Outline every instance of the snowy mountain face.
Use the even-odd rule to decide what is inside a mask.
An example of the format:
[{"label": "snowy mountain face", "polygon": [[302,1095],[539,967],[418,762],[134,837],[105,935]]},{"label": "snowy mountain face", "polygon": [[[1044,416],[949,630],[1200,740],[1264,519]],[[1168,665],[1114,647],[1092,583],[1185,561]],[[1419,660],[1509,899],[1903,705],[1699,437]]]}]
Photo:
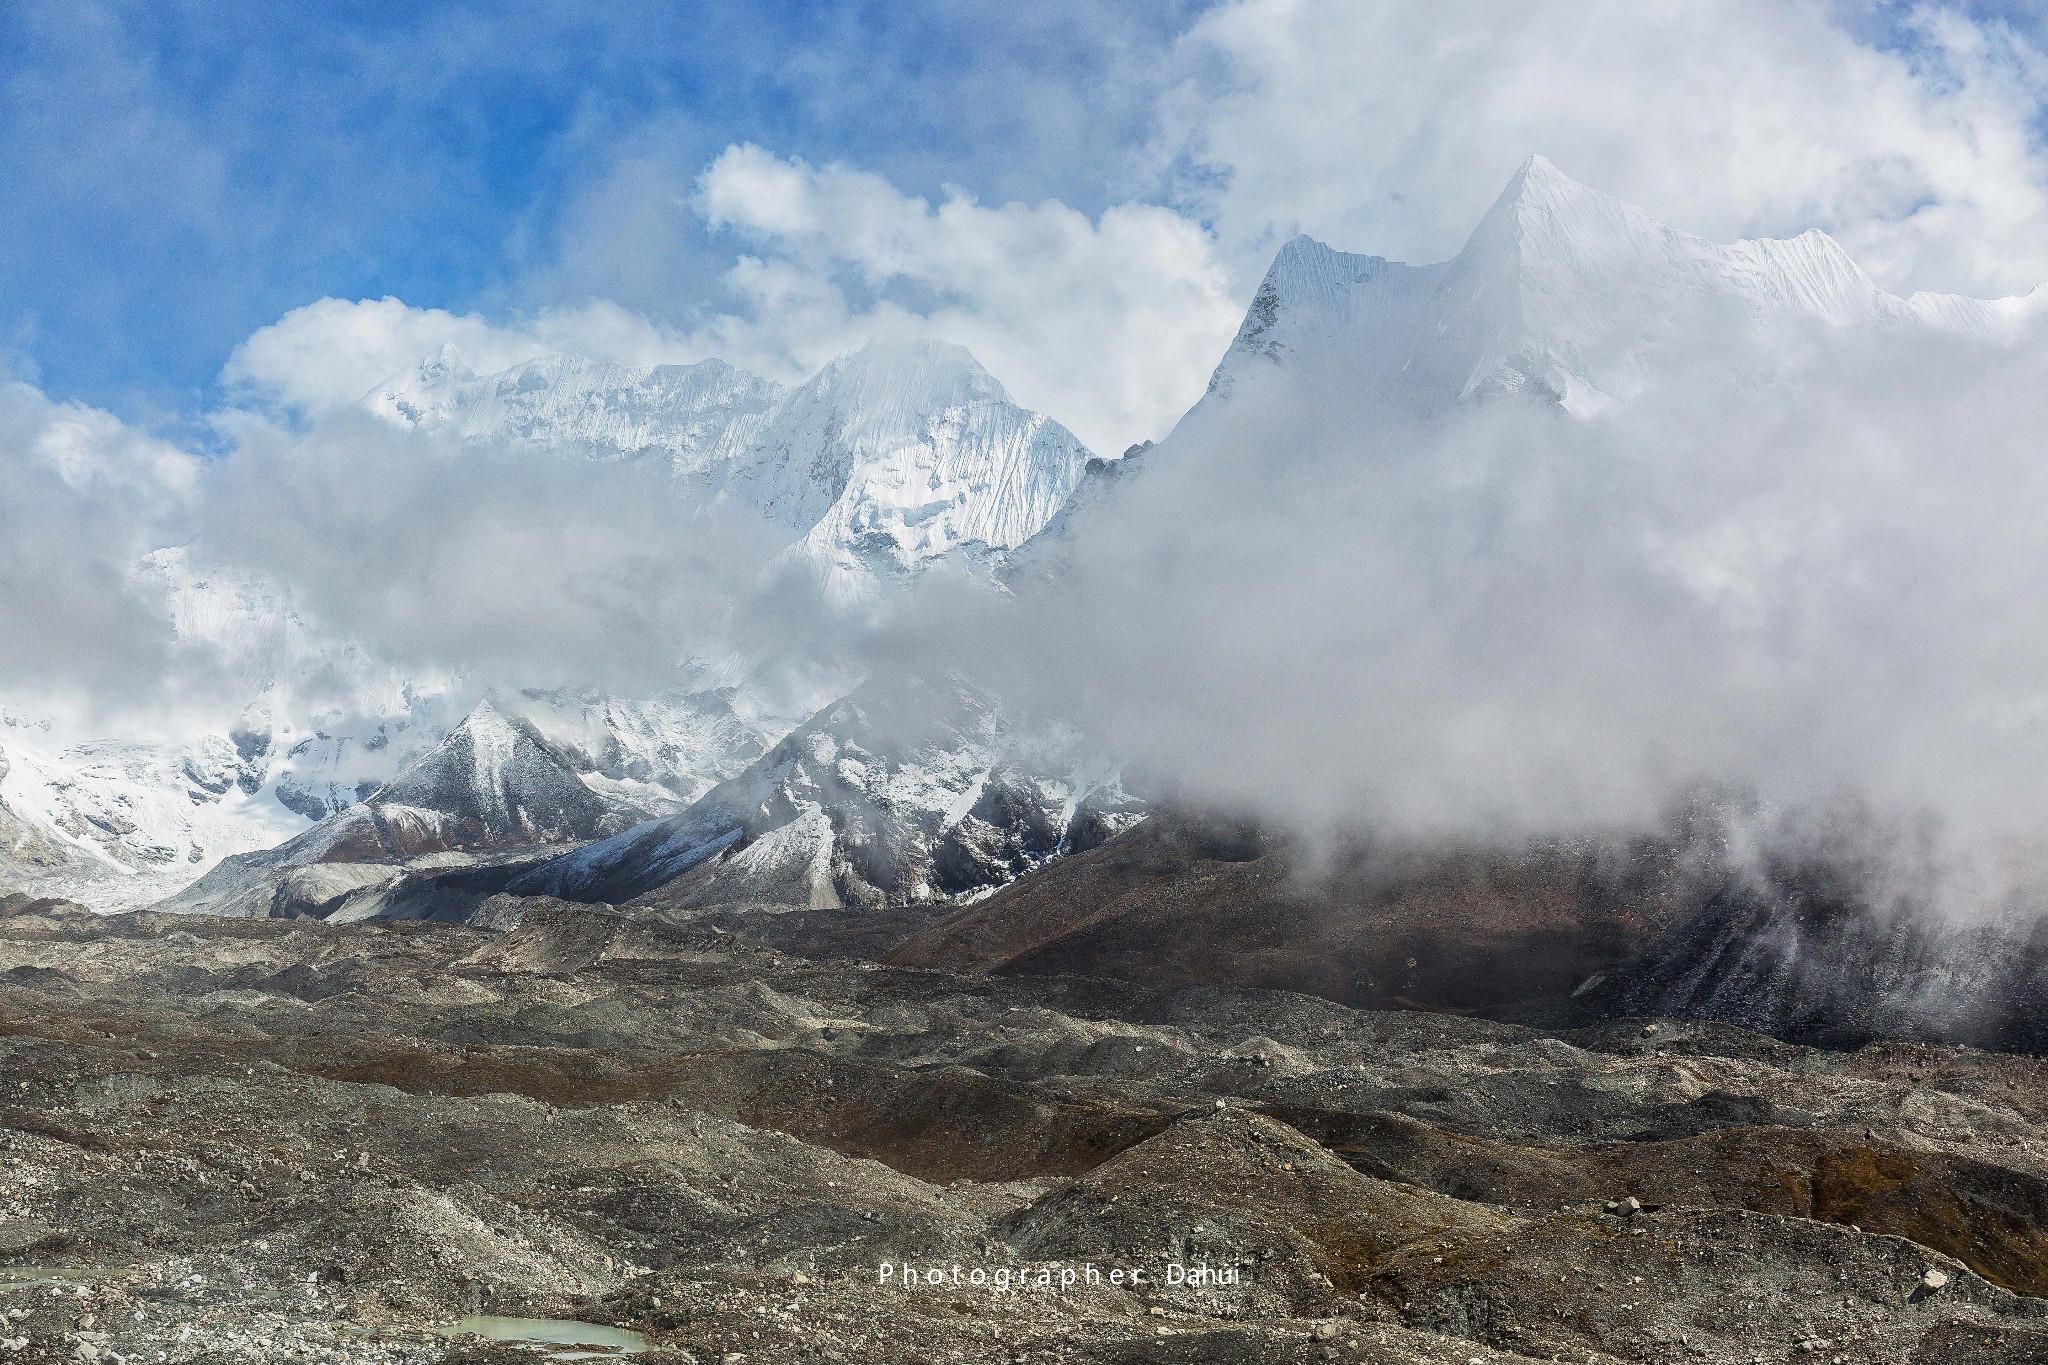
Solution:
[{"label": "snowy mountain face", "polygon": [[288,834],[299,822],[257,796],[263,769],[260,760],[246,756],[224,735],[204,735],[187,744],[135,739],[66,743],[43,721],[0,713],[0,883],[122,908],[143,904],[176,888],[228,853],[265,846]]},{"label": "snowy mountain face", "polygon": [[619,805],[663,815],[681,809],[758,757],[786,728],[741,710],[738,688],[727,687],[694,691],[672,689],[647,699],[624,699],[593,689],[528,690],[499,698],[497,704],[528,726],[597,794]]},{"label": "snowy mountain face", "polygon": [[792,533],[788,562],[813,570],[836,596],[860,597],[869,574],[912,571],[960,547],[1013,550],[1058,512],[1091,456],[1059,423],[1018,406],[965,349],[939,342],[876,342],[834,361],[792,391],[715,361],[636,369],[560,356],[544,357],[484,378],[472,374],[451,347],[368,396],[366,409],[401,426],[450,433],[467,442],[520,441],[603,458],[661,456],[696,498],[746,507]]},{"label": "snowy mountain face", "polygon": [[2048,286],[2025,298],[1989,301],[1923,293],[1904,300],[1881,291],[1830,237],[1814,230],[1795,238],[1718,245],[1659,224],[1641,209],[1579,185],[1538,156],[1523,166],[1454,260],[1420,267],[1336,250],[1304,236],[1287,243],[1269,270],[1197,413],[1268,367],[1314,366],[1410,410],[1427,413],[1488,396],[1527,394],[1584,417],[1638,392],[1662,350],[1675,340],[1730,325],[1758,328],[1800,321],[1836,327],[1923,325],[1989,338],[2048,312]]},{"label": "snowy mountain face", "polygon": [[1015,405],[997,382],[962,348],[933,341],[902,345],[875,343],[830,365],[784,404],[775,428],[791,453],[802,452],[834,471],[839,492],[792,553],[843,581],[856,581],[863,570],[881,572],[913,570],[964,546],[1004,552],[1020,546],[1053,519],[1079,481],[1092,455],[1060,424]]},{"label": "snowy mountain face", "polygon": [[679,814],[591,845],[524,874],[508,886],[515,893],[617,903],[658,890],[664,905],[675,907],[868,908],[936,901],[996,887],[1053,858],[1092,847],[1142,818],[1145,804],[1124,790],[1115,770],[1091,759],[1070,733],[1010,721],[993,698],[956,679],[902,678],[867,684],[782,741],[748,769]]},{"label": "snowy mountain face", "polygon": [[[953,551],[1000,553],[1023,543],[1061,507],[1090,456],[1058,423],[1018,407],[964,349],[937,343],[874,344],[834,362],[793,391],[716,361],[639,369],[568,357],[544,357],[493,375],[475,376],[451,347],[374,390],[363,407],[387,421],[478,443],[517,442],[558,450],[567,458],[661,459],[695,498],[747,508],[788,533],[778,572],[810,579],[833,601],[860,602],[883,576],[909,573]],[[39,728],[36,707],[23,709],[0,790],[0,885],[71,894],[107,909],[148,902],[175,890],[228,856],[264,848],[364,803],[449,735],[471,690],[457,677],[414,678],[301,617],[281,591],[258,577],[169,548],[149,554],[135,569],[137,588],[156,603],[215,697],[230,699],[224,716],[149,735],[72,735]],[[731,775],[822,701],[785,699],[675,692],[651,698],[615,698],[588,691],[524,697],[515,709],[572,761],[580,784],[608,803],[654,816],[680,807]]]},{"label": "snowy mountain face", "polygon": [[597,793],[580,780],[573,759],[557,750],[531,723],[485,699],[438,746],[361,805],[371,819],[354,823],[376,833],[377,845],[360,850],[366,857],[439,851],[449,848],[570,841],[589,838],[633,822],[641,811]]},{"label": "snowy mountain face", "polygon": [[670,694],[648,702],[625,702],[596,693],[534,692],[486,697],[441,741],[365,799],[349,805],[275,848],[230,858],[161,905],[165,910],[240,915],[335,913],[345,900],[362,912],[363,894],[386,890],[413,865],[464,866],[468,860],[440,855],[485,855],[535,846],[574,846],[676,810],[763,751],[762,738],[736,716],[725,693]]}]

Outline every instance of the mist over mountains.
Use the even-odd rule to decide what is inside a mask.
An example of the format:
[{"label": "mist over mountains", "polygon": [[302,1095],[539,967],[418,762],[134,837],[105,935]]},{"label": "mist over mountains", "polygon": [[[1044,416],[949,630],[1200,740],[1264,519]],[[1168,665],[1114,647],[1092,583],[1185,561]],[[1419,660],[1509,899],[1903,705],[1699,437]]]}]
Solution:
[{"label": "mist over mountains", "polygon": [[1165,0],[1161,3],[264,6],[0,4],[0,1312],[0,1362],[501,1365],[517,1360],[1508,1365],[2014,1365],[2048,1361],[2048,122],[2048,6],[2012,0]]},{"label": "mist over mountains", "polygon": [[[1205,398],[1107,497],[1073,516],[1060,586],[1018,600],[978,638],[1007,664],[1005,689],[1122,740],[1125,754],[1176,773],[1208,797],[1315,823],[1478,840],[1641,826],[1700,786],[1751,788],[1774,811],[1859,799],[1972,827],[1993,843],[2024,837],[2037,810],[2038,600],[2022,588],[2043,566],[2025,511],[2039,499],[2040,322],[2047,295],[1995,303],[1884,295],[1824,236],[1722,248],[1674,232],[1533,161],[1451,263],[1418,269],[1296,240],[1281,251]],[[1066,668],[1032,664],[1055,641]],[[972,630],[971,609],[945,627]]]},{"label": "mist over mountains", "polygon": [[[1869,809],[1927,831],[1908,897],[1982,911],[2030,896],[2042,779],[2038,536],[2044,293],[1997,301],[1884,293],[1824,234],[1720,247],[1674,231],[1532,159],[1450,262],[1412,267],[1298,238],[1282,247],[1202,399],[1159,444],[1123,456],[1087,450],[1051,416],[1020,408],[967,351],[940,343],[874,343],[788,388],[719,362],[633,368],[553,355],[484,375],[444,348],[303,432],[253,427],[228,455],[202,461],[167,447],[64,458],[58,415],[12,400],[51,458],[29,467],[53,529],[88,495],[102,511],[68,549],[90,602],[25,585],[9,601],[65,610],[102,658],[46,650],[10,673],[1,786],[13,878],[117,905],[149,900],[317,823],[258,879],[270,905],[287,867],[604,838],[568,869],[506,868],[530,887],[650,887],[631,849],[700,880],[748,851],[747,885],[804,886],[808,903],[857,905],[977,894],[1115,831],[1163,796],[1309,834],[1484,846],[1645,830],[1703,791],[1741,792],[1731,840],[1764,848],[1816,812]],[[307,908],[391,886],[396,871],[291,893]],[[11,606],[10,640],[51,629]]]}]

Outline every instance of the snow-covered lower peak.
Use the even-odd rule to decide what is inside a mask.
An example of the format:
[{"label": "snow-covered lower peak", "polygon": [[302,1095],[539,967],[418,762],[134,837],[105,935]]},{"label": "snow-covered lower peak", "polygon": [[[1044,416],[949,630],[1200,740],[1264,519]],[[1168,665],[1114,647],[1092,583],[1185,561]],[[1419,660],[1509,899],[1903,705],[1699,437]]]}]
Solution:
[{"label": "snow-covered lower peak", "polygon": [[1019,547],[1048,523],[1067,502],[1092,456],[1085,446],[1056,421],[1018,406],[964,348],[932,340],[906,343],[874,343],[834,362],[788,400],[779,414],[793,450],[812,450],[818,466],[833,469],[841,489],[790,553],[790,562],[818,575],[834,595],[859,598],[877,575],[910,572],[957,550],[1000,552]]},{"label": "snow-covered lower peak", "polygon": [[581,781],[571,758],[557,750],[533,724],[485,698],[442,741],[356,809],[373,812],[395,833],[353,853],[363,858],[434,851],[452,847],[481,847],[588,839],[631,823],[638,811],[602,795]]},{"label": "snow-covered lower peak", "polygon": [[737,717],[728,692],[670,693],[647,701],[624,701],[593,691],[489,693],[437,743],[385,784],[278,846],[231,857],[157,907],[168,911],[239,915],[331,913],[347,898],[356,913],[376,913],[363,898],[426,860],[503,855],[538,846],[579,844],[685,808],[692,798],[743,769],[766,748],[762,737]]},{"label": "snow-covered lower peak", "polygon": [[1117,771],[1063,727],[1019,724],[992,697],[956,678],[899,677],[870,682],[816,716],[742,772],[682,812],[565,855],[511,882],[509,890],[592,901],[622,902],[658,890],[677,907],[758,906],[785,908],[877,907],[935,901],[998,887],[1048,860],[1094,846],[1143,817],[1144,803],[1124,790]]},{"label": "snow-covered lower peak", "polygon": [[1683,339],[1797,323],[1842,328],[1917,323],[1992,338],[2048,312],[2048,288],[2023,298],[1991,301],[1923,293],[1904,300],[1880,290],[1831,237],[1815,230],[1794,238],[1719,245],[1659,224],[1641,209],[1573,182],[1540,156],[1521,168],[1455,259],[1417,267],[1337,250],[1303,236],[1284,245],[1263,281],[1234,342],[1212,377],[1208,400],[1228,398],[1243,381],[1270,366],[1323,365],[1363,391],[1425,413],[1487,395],[1524,393],[1584,416],[1638,392],[1660,353]]}]

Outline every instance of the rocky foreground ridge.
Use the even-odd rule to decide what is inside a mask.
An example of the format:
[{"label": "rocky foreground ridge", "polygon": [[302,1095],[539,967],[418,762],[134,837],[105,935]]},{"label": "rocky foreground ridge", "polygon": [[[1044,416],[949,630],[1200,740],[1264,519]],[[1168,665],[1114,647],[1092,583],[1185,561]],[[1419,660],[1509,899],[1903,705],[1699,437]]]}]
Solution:
[{"label": "rocky foreground ridge", "polygon": [[[2048,1353],[2048,1080],[2038,1059],[1896,1042],[1825,1052],[1718,1025],[1636,1018],[1544,1029],[1423,1011],[1373,1012],[1289,992],[1060,975],[980,974],[792,957],[714,927],[541,899],[499,898],[496,932],[462,925],[90,914],[58,901],[0,903],[0,1352],[20,1361],[532,1362],[550,1349],[461,1334],[511,1318],[571,1320],[610,1329],[648,1362],[1250,1361],[2033,1362]],[[1000,1269],[1052,1277],[1001,1293],[971,1276]],[[1173,1266],[1235,1272],[1225,1282],[1169,1283]],[[903,1266],[940,1270],[942,1284],[903,1288]],[[1088,1268],[1143,1272],[1143,1283],[1082,1280]]]}]

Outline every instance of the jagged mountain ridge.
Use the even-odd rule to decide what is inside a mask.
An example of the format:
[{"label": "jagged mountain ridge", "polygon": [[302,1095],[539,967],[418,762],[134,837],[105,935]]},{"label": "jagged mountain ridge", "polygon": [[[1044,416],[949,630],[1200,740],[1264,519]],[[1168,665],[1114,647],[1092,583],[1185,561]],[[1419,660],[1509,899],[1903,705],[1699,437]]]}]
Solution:
[{"label": "jagged mountain ridge", "polygon": [[592,783],[592,756],[551,739],[534,721],[499,698],[486,697],[439,743],[377,791],[273,849],[231,857],[161,905],[164,910],[237,915],[328,912],[350,895],[386,887],[408,866],[437,855],[488,853],[537,845],[570,845],[623,831],[679,801],[635,802],[619,784]]},{"label": "jagged mountain ridge", "polygon": [[441,743],[381,791],[274,849],[232,857],[158,908],[170,911],[331,917],[463,913],[497,890],[612,903],[659,890],[672,908],[867,909],[933,903],[992,889],[1058,857],[1093,848],[1142,819],[1149,807],[1062,728],[1019,725],[990,696],[956,679],[903,678],[865,685],[677,813],[653,818],[589,771],[590,756],[498,701],[485,701]]},{"label": "jagged mountain ridge", "polygon": [[[775,572],[810,580],[835,601],[863,599],[874,576],[909,573],[956,550],[1001,552],[1024,542],[1064,501],[1090,455],[1057,422],[1017,407],[966,350],[936,342],[877,343],[827,365],[808,383],[790,391],[719,362],[635,369],[568,357],[543,357],[494,376],[475,377],[450,347],[372,392],[363,405],[384,419],[477,441],[526,441],[584,457],[664,458],[698,496],[736,501],[785,528],[789,544]],[[8,883],[59,891],[114,908],[166,896],[229,855],[268,847],[367,798],[443,738],[476,691],[459,677],[410,677],[298,614],[284,592],[254,575],[174,547],[150,553],[136,568],[135,583],[223,694],[241,698],[239,717],[199,722],[203,729],[148,736],[17,736],[12,778],[1,778],[17,832],[0,866]],[[585,784],[653,815],[691,801],[809,713],[823,698],[730,698],[710,707],[675,690],[654,698],[613,698],[586,691],[543,728],[578,730],[592,753]]]},{"label": "jagged mountain ridge", "polygon": [[[877,575],[908,572],[948,553],[1008,552],[1088,531],[1086,512],[1159,464],[1245,381],[1274,366],[1319,369],[1392,400],[1438,412],[1493,395],[1531,395],[1583,418],[1622,400],[1656,359],[1674,319],[1718,307],[1762,322],[1789,317],[1834,327],[1923,324],[1988,336],[2042,312],[2048,292],[1996,303],[1920,294],[1904,301],[1883,293],[1823,234],[1721,247],[1660,226],[1640,210],[1572,183],[1539,157],[1524,166],[1455,260],[1421,268],[1340,252],[1301,237],[1280,251],[1204,399],[1170,440],[1140,463],[1093,459],[1054,421],[1018,408],[967,352],[938,343],[878,343],[831,363],[805,384],[786,390],[717,362],[635,369],[551,356],[477,377],[449,350],[376,390],[364,403],[384,419],[447,433],[465,441],[520,440],[602,458],[661,458],[704,493],[751,507],[792,534],[781,567],[815,574],[830,591],[857,598]],[[447,720],[423,721],[398,736],[382,725],[293,727],[289,703],[221,737],[235,754],[231,791],[254,779],[264,795],[309,818],[348,810],[446,733]],[[579,781],[603,796],[658,813],[695,799],[778,736],[755,727],[753,742],[713,725],[701,733],[651,718],[644,703],[602,699],[609,718],[584,750]],[[247,746],[264,746],[257,781]]]},{"label": "jagged mountain ridge", "polygon": [[1056,857],[1095,846],[1140,819],[1146,807],[1075,735],[1019,723],[1005,714],[996,699],[956,677],[933,679],[906,676],[870,682],[790,735],[748,769],[684,811],[588,846],[520,876],[509,888],[520,894],[617,903],[657,891],[678,907],[773,905],[792,908],[871,908],[938,901],[999,886]]},{"label": "jagged mountain ridge", "polygon": [[1639,208],[1572,181],[1539,155],[1525,163],[1452,261],[1418,266],[1340,251],[1302,235],[1285,244],[1268,270],[1237,335],[1211,379],[1207,398],[1225,398],[1265,366],[1318,364],[1388,401],[1429,413],[1486,395],[1530,393],[1583,417],[1636,393],[1662,349],[1710,322],[1738,321],[1754,328],[1801,320],[1837,327],[1920,325],[1991,337],[2048,312],[2048,285],[2025,297],[1990,301],[1922,293],[1901,300],[1877,287],[1839,244],[1822,232],[1720,245],[1665,226]]},{"label": "jagged mountain ridge", "polygon": [[612,458],[661,455],[697,499],[740,504],[794,533],[791,556],[848,585],[870,571],[910,570],[965,545],[1006,551],[1024,543],[1058,511],[1092,456],[1065,428],[1044,415],[1020,408],[968,351],[945,342],[879,340],[829,363],[804,384],[789,390],[717,361],[635,368],[551,355],[478,378],[450,347],[379,388],[363,401],[369,412],[408,428],[444,432],[469,442],[514,440]]}]

